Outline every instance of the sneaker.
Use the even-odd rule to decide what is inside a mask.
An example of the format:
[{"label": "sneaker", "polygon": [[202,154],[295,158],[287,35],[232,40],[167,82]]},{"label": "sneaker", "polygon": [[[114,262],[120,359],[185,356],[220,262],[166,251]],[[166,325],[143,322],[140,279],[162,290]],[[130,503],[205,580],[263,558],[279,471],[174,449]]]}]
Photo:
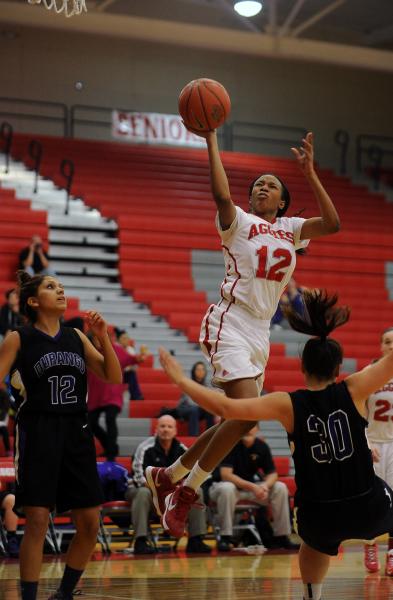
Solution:
[{"label": "sneaker", "polygon": [[232,538],[229,536],[222,535],[217,543],[217,550],[220,552],[227,552],[231,551],[234,546],[233,541],[232,543]]},{"label": "sneaker", "polygon": [[148,542],[147,538],[143,536],[140,537],[136,538],[134,545],[134,555],[148,555],[155,554],[156,550],[153,545],[152,545]]},{"label": "sneaker", "polygon": [[385,574],[388,576],[393,577],[393,550],[390,550],[387,552],[386,559]]},{"label": "sneaker", "polygon": [[7,551],[10,557],[13,558],[18,558],[19,556],[19,544],[18,540],[16,536],[13,536],[7,539]]},{"label": "sneaker", "polygon": [[196,535],[198,536],[189,537],[185,552],[189,554],[196,553],[211,554],[211,548],[208,544],[204,543],[202,535]]},{"label": "sneaker", "polygon": [[60,590],[58,590],[47,599],[49,600],[73,600],[74,597],[82,595],[82,593],[81,589],[75,589],[70,595],[66,595],[65,593]]},{"label": "sneaker", "polygon": [[189,511],[196,501],[198,496],[194,490],[187,486],[181,485],[176,487],[175,491],[166,496],[165,501],[166,507],[162,517],[162,523],[164,528],[168,530],[173,537],[180,538],[184,535],[185,525]]},{"label": "sneaker", "polygon": [[146,482],[151,491],[154,506],[158,515],[161,516],[164,514],[166,508],[165,505],[165,498],[176,489],[176,484],[172,482],[166,472],[165,468],[155,467],[148,466],[145,471]]},{"label": "sneaker", "polygon": [[380,567],[378,556],[378,549],[377,544],[365,544],[364,549],[364,563],[366,568],[368,572],[373,573],[379,571]]}]

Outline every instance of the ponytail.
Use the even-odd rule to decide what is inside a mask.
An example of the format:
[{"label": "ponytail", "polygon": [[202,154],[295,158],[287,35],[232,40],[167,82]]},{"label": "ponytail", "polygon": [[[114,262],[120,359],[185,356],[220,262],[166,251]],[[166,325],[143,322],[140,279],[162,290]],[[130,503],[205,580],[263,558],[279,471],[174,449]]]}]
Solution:
[{"label": "ponytail", "polygon": [[28,298],[37,296],[38,289],[45,277],[45,275],[36,275],[32,276],[23,270],[17,270],[17,279],[19,298],[19,312],[23,315],[33,324],[37,318],[37,313],[28,303]]},{"label": "ponytail", "polygon": [[350,310],[347,306],[340,307],[336,306],[338,298],[337,294],[328,295],[327,290],[306,290],[303,295],[303,314],[299,314],[291,307],[284,309],[285,314],[291,327],[296,331],[312,336],[306,343],[302,355],[302,361],[304,372],[321,380],[330,379],[338,374],[338,370],[343,358],[342,346],[335,340],[329,337],[330,333],[338,327],[343,325],[349,320]]}]

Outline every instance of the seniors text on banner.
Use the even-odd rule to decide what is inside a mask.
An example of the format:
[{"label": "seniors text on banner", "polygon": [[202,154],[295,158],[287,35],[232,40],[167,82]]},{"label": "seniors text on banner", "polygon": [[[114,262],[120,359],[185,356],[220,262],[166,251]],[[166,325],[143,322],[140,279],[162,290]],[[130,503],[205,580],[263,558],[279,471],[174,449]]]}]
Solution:
[{"label": "seniors text on banner", "polygon": [[188,131],[184,126],[180,117],[181,116],[155,113],[147,113],[133,112],[127,113],[114,110],[112,113],[112,137],[125,140],[132,143],[165,144],[198,147],[206,147],[204,139]]}]

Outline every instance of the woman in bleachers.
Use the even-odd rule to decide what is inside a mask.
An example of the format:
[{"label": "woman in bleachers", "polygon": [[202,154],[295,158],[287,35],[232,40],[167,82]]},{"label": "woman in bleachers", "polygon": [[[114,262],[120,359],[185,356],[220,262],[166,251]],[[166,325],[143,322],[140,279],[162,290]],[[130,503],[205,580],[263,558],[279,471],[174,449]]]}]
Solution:
[{"label": "woman in bleachers", "polygon": [[[114,461],[119,452],[117,441],[118,435],[117,418],[123,406],[123,398],[124,384],[104,383],[94,372],[88,371],[88,410],[89,422],[93,433],[103,446],[105,455],[108,461]],[[124,378],[124,371],[126,367],[136,365],[138,362],[136,357],[127,353],[121,345],[114,343],[113,348],[119,362]],[[102,347],[99,339],[95,336],[90,336],[91,342],[98,351],[102,353]],[[104,415],[106,430],[99,424],[100,415]]]},{"label": "woman in bleachers", "polygon": [[[296,251],[307,246],[310,239],[338,232],[340,224],[338,215],[329,196],[323,187],[314,169],[313,134],[308,133],[300,149],[292,148],[298,165],[317,202],[320,216],[307,219],[284,216],[290,204],[290,194],[282,180],[272,173],[265,173],[257,177],[249,188],[249,213],[245,212],[233,203],[227,177],[221,160],[215,130],[202,135],[206,138],[210,164],[210,173],[212,193],[217,207],[216,225],[221,239],[225,263],[225,277],[221,287],[221,300],[210,306],[202,323],[200,339],[202,349],[213,370],[213,382],[222,387],[228,396],[240,398],[256,396],[262,388],[264,373],[269,354],[269,335],[270,323],[284,289],[291,277],[296,263]],[[159,495],[162,505],[166,494],[174,490],[176,483],[187,475],[185,486],[177,488],[175,497],[163,517],[164,524],[174,536],[182,536],[187,513],[195,498],[195,491],[208,477],[210,473],[247,431],[255,424],[232,420],[211,427],[171,468],[146,476],[154,497]]]},{"label": "woman in bleachers", "polygon": [[[198,436],[200,432],[200,420],[206,420],[206,429],[213,426],[215,421],[214,416],[200,407],[193,401],[191,397],[183,393],[176,408],[176,412],[179,418],[188,422],[188,436]],[[191,370],[191,379],[202,385],[207,385],[206,382],[207,372],[205,364],[203,362],[197,361],[193,366]]]},{"label": "woman in bleachers", "polygon": [[[331,556],[337,555],[340,544],[346,539],[368,539],[393,530],[393,490],[374,473],[372,456],[366,434],[367,399],[377,388],[381,388],[393,378],[393,352],[388,352],[383,358],[366,369],[348,376],[344,381],[336,382],[343,356],[341,345],[328,335],[337,327],[346,323],[349,317],[349,308],[336,306],[337,296],[330,296],[319,290],[305,292],[305,313],[301,316],[290,307],[287,316],[292,329],[313,336],[307,341],[302,354],[302,366],[306,387],[291,393],[277,392],[248,399],[232,399],[200,385],[184,376],[180,366],[168,352],[161,350],[161,363],[173,381],[202,407],[225,419],[264,420],[278,420],[286,430],[293,454],[297,490],[295,496],[295,523],[302,542],[299,552],[299,564],[304,587],[303,600],[320,600],[323,581],[328,571]],[[172,502],[174,493],[167,498]]]}]

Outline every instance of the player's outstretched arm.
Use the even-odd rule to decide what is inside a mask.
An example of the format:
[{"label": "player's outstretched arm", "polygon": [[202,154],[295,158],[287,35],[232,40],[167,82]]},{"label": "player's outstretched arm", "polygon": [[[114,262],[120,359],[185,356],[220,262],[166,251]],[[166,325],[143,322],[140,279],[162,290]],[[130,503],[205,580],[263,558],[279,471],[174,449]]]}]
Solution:
[{"label": "player's outstretched arm", "polygon": [[220,225],[223,230],[228,229],[236,217],[236,209],[231,197],[228,179],[220,156],[216,131],[214,130],[206,132],[202,132],[191,129],[184,123],[185,127],[197,135],[204,138],[206,140],[209,158],[210,172],[210,180],[212,193],[216,203],[219,216]]},{"label": "player's outstretched arm", "polygon": [[209,412],[217,415],[225,419],[231,419],[252,421],[261,420],[277,420],[282,423],[285,429],[289,432],[293,431],[293,412],[291,400],[289,394],[281,392],[277,392],[260,397],[245,399],[232,399],[223,394],[201,385],[185,376],[181,366],[176,359],[165,350],[160,348],[160,362],[170,379],[175,383],[200,406]]},{"label": "player's outstretched arm", "polygon": [[349,376],[345,379],[348,389],[357,408],[361,414],[365,414],[366,410],[365,407],[368,397],[373,393],[385,385],[389,380],[393,378],[393,352],[390,353],[366,368]]},{"label": "player's outstretched arm", "polygon": [[122,383],[123,379],[123,373],[117,356],[115,352],[107,331],[107,324],[101,315],[95,311],[86,311],[86,319],[90,332],[99,340],[102,354],[96,349],[90,341],[83,333],[76,329],[82,340],[84,346],[86,363],[88,367],[99,377],[107,383],[118,384]]},{"label": "player's outstretched arm", "polygon": [[340,228],[340,221],[339,216],[330,197],[321,182],[314,168],[314,158],[313,135],[310,131],[303,140],[303,144],[301,148],[291,148],[299,167],[306,179],[317,201],[320,211],[320,217],[314,217],[306,220],[302,227],[300,239],[310,239],[338,232]]}]

